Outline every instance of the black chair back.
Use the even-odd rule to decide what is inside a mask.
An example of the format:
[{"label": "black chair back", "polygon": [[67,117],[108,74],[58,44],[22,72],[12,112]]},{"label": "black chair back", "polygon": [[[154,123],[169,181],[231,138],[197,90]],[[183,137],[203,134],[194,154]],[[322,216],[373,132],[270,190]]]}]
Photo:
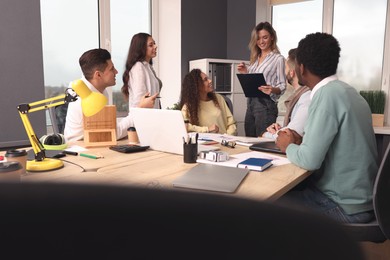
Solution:
[{"label": "black chair back", "polygon": [[390,201],[389,203],[390,195],[390,143],[389,143],[386,150],[379,168],[375,182],[374,187],[373,203],[376,217],[380,228],[387,239],[390,239]]},{"label": "black chair back", "polygon": [[[321,215],[282,207],[276,205],[221,195],[158,189],[129,187],[25,183],[20,185],[14,184],[0,185],[0,242],[2,259],[91,259],[328,259],[364,259],[357,244],[349,238],[339,224]],[[9,254],[13,258],[6,258]]]}]

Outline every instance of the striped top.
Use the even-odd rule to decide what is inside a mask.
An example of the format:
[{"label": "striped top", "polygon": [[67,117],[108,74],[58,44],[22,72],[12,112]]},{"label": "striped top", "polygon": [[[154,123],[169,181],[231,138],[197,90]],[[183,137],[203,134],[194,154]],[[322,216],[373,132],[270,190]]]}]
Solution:
[{"label": "striped top", "polygon": [[252,64],[248,68],[248,73],[263,73],[265,79],[267,84],[273,87],[277,87],[281,90],[281,94],[277,95],[272,92],[270,96],[273,101],[277,102],[280,96],[285,92],[286,88],[285,64],[285,60],[282,55],[274,52],[270,52],[266,57],[260,65],[258,59]]}]

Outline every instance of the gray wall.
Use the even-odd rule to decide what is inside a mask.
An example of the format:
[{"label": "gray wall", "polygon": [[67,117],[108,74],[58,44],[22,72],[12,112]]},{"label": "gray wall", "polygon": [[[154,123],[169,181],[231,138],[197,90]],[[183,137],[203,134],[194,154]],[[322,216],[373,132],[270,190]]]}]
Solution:
[{"label": "gray wall", "polygon": [[242,1],[232,0],[228,0],[227,17],[227,58],[235,60],[249,60],[250,52],[248,46],[250,40],[251,32],[253,28],[256,24],[256,0],[246,0]]},{"label": "gray wall", "polygon": [[[1,91],[0,114],[0,149],[5,149],[6,147],[24,145],[29,144],[28,138],[19,115],[16,108],[19,103],[30,103],[44,98],[43,60],[42,55],[41,25],[40,20],[40,0],[0,0],[0,87]],[[46,131],[45,113],[40,111],[28,116],[35,131],[38,136],[42,136]]]},{"label": "gray wall", "polygon": [[181,5],[181,12],[182,40],[181,44],[182,52],[182,79],[189,69],[189,61],[191,60],[203,58],[226,58],[227,50],[226,42],[227,40],[227,0],[182,0]]},{"label": "gray wall", "polygon": [[182,0],[181,7],[181,11],[182,41],[181,45],[182,49],[182,78],[189,71],[189,60],[205,58],[238,59],[249,60],[249,54],[248,45],[251,31],[255,25],[256,19],[256,0],[246,0],[242,1],[234,0]]}]

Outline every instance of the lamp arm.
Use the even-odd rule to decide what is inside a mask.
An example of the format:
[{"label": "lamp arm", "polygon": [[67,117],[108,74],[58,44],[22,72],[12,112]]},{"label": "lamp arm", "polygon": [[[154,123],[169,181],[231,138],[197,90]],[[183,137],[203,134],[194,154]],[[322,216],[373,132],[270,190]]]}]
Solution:
[{"label": "lamp arm", "polygon": [[[77,95],[72,93],[67,88],[65,94],[35,102],[27,104],[20,104],[17,108],[22,121],[26,132],[35,154],[35,160],[40,161],[44,160],[46,158],[45,153],[45,149],[37,137],[33,129],[30,121],[28,117],[28,113],[30,113],[42,110],[72,102],[77,100]],[[58,102],[48,104],[46,103],[56,101]]]}]

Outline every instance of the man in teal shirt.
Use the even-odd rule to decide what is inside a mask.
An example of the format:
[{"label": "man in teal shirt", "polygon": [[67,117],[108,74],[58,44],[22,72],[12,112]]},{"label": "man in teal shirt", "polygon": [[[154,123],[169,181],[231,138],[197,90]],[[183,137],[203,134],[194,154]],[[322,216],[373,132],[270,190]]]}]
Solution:
[{"label": "man in teal shirt", "polygon": [[372,125],[371,112],[367,103],[354,88],[337,79],[336,72],[340,55],[340,49],[338,41],[331,35],[324,33],[317,33],[308,35],[299,42],[296,59],[296,70],[299,80],[312,90],[308,118],[304,130],[304,135],[302,140],[290,130],[281,131],[276,141],[279,148],[286,153],[289,160],[300,167],[315,172],[307,181],[307,186],[301,190],[293,190],[286,194],[281,200],[295,201],[321,212],[342,222],[353,223],[364,223],[370,221],[374,216],[372,202],[373,184],[378,169],[376,143],[375,136]]}]

